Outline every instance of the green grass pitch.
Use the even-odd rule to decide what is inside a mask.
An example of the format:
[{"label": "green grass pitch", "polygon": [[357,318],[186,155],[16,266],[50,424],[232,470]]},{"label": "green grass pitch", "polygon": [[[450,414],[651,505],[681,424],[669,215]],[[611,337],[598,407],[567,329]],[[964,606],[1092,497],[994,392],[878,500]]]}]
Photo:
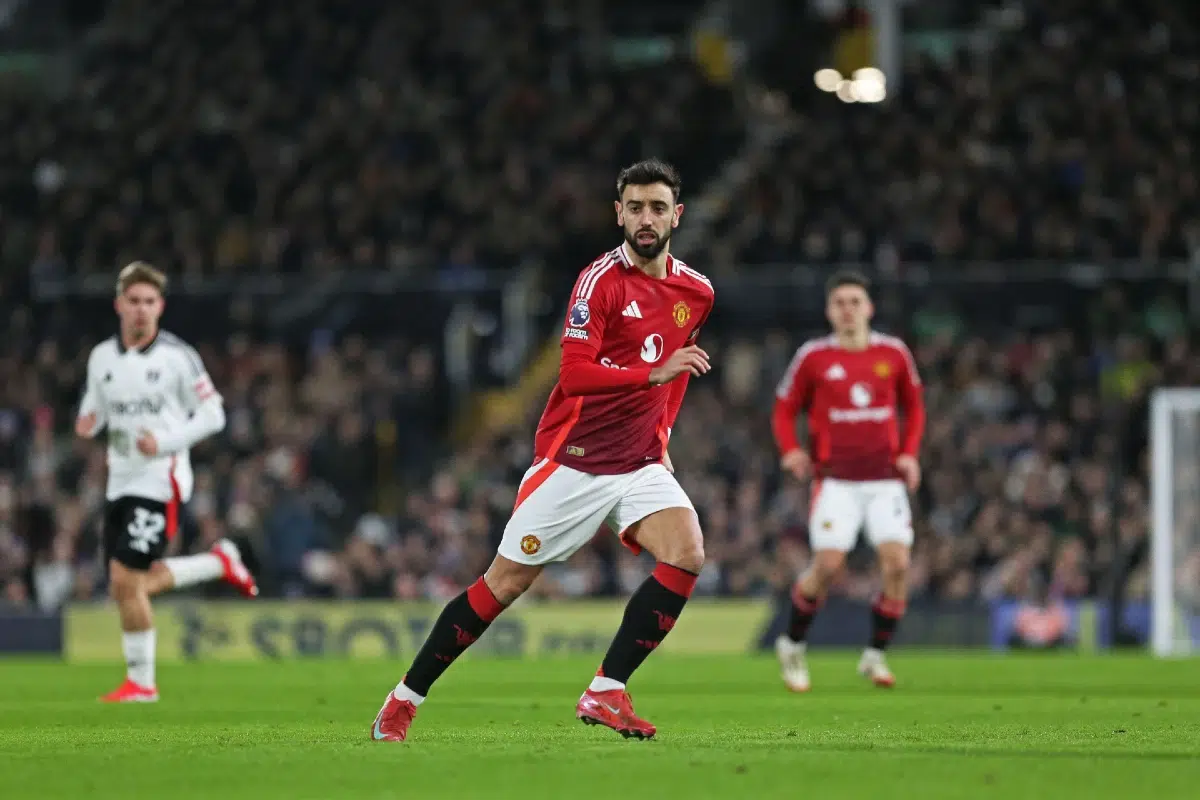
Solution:
[{"label": "green grass pitch", "polygon": [[406,745],[372,743],[368,731],[379,705],[404,666],[380,661],[298,661],[162,666],[158,677],[163,698],[157,705],[105,707],[94,700],[121,678],[121,668],[0,660],[0,798],[104,797],[129,798],[562,798],[829,798],[1184,798],[1200,793],[1200,663],[1124,656],[1002,656],[898,652],[890,659],[901,685],[890,691],[873,688],[854,675],[856,653],[821,653],[813,659],[814,692],[799,697],[784,692],[769,658],[676,656],[653,657],[630,685],[638,710],[660,727],[654,742],[626,741],[607,729],[584,726],[573,719],[574,703],[596,666],[593,660],[516,661],[466,658],[454,667],[423,706]]}]

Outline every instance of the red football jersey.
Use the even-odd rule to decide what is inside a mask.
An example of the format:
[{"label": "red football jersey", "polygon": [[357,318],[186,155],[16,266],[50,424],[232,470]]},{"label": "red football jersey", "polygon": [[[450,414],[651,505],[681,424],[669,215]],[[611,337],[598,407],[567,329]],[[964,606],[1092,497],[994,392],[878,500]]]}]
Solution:
[{"label": "red football jersey", "polygon": [[695,340],[713,306],[714,290],[708,279],[679,260],[668,255],[667,276],[661,280],[647,275],[630,261],[623,244],[583,269],[570,299],[561,341],[563,353],[559,379],[550,396],[536,432],[535,454],[589,474],[624,474],[661,460],[687,384],[686,375],[664,385],[649,385],[650,370],[663,364],[672,353]]},{"label": "red football jersey", "polygon": [[[817,476],[859,481],[896,478],[895,459],[899,454],[917,455],[925,422],[921,382],[912,354],[901,339],[871,332],[866,349],[854,351],[841,347],[834,335],[809,341],[798,349],[777,388],[773,428],[781,453],[799,448],[795,430],[796,415],[802,410],[808,411],[809,453]],[[904,435],[901,439],[898,409],[905,414]]]}]

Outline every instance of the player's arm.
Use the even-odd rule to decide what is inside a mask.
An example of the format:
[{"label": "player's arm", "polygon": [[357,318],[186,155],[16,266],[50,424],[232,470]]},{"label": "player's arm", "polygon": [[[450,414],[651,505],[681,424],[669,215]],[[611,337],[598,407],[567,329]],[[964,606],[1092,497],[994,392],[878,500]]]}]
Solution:
[{"label": "player's arm", "polygon": [[904,417],[904,431],[896,465],[910,490],[914,490],[920,485],[920,470],[917,458],[922,440],[926,422],[926,413],[923,396],[923,386],[912,354],[906,346],[902,345],[902,366],[897,375],[898,385],[897,397],[899,405]]},{"label": "player's arm", "polygon": [[647,388],[668,382],[687,372],[700,375],[708,369],[707,356],[697,347],[685,347],[670,356],[664,366],[617,369],[598,364],[598,357],[613,303],[605,284],[589,287],[589,271],[585,270],[576,286],[566,320],[562,341],[562,355],[560,363],[559,386],[568,397],[611,394]]},{"label": "player's arm", "polygon": [[181,402],[190,415],[187,419],[163,431],[154,432],[158,454],[172,454],[189,448],[206,438],[222,430],[225,426],[226,419],[223,407],[223,398],[216,390],[198,354],[191,347],[184,347],[183,352],[183,366],[181,372],[179,389]]},{"label": "player's arm", "polygon": [[[692,373],[686,372],[670,383],[667,404],[666,419],[667,425],[667,437],[669,441],[684,399]],[[698,336],[711,310],[711,306],[689,335],[687,341],[689,345],[695,345]],[[674,472],[673,464],[668,453],[664,450],[664,464],[670,472]]]},{"label": "player's arm", "polygon": [[93,438],[107,423],[107,411],[103,396],[100,360],[97,347],[89,356],[84,390],[75,424],[76,434],[83,438]]},{"label": "player's arm", "polygon": [[797,417],[810,401],[812,384],[807,365],[809,348],[801,347],[793,357],[777,387],[772,416],[772,429],[781,458],[781,465],[798,478],[806,478],[809,467],[809,457],[799,442],[796,430]]},{"label": "player's arm", "polygon": [[[668,439],[674,426],[682,405],[690,380],[692,372],[685,372],[677,378],[670,384],[667,405],[667,421]],[[688,346],[695,346],[700,332],[708,318],[712,308],[711,304],[708,310],[704,314],[688,336],[687,342]]]}]

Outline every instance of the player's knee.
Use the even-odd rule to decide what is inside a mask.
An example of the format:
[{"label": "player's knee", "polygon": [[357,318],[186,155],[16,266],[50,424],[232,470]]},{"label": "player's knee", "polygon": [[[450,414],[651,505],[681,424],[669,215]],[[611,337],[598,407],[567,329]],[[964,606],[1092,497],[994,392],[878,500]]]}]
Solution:
[{"label": "player's knee", "polygon": [[910,558],[907,548],[889,548],[887,552],[881,554],[880,560],[882,573],[885,580],[903,580],[906,576],[909,568]]},{"label": "player's knee", "polygon": [[683,508],[671,508],[657,513],[638,522],[622,535],[634,542],[655,557],[658,562],[665,563],[698,575],[704,564],[705,556],[703,538],[695,511]]},{"label": "player's knee", "polygon": [[121,603],[136,598],[142,589],[142,574],[119,565],[114,565],[110,572],[109,591],[110,595],[116,602]]},{"label": "player's knee", "polygon": [[683,523],[668,530],[658,529],[664,535],[654,536],[646,536],[643,530],[639,535],[638,540],[658,561],[698,575],[703,568],[705,557],[703,538],[693,514]]},{"label": "player's knee", "polygon": [[826,585],[840,574],[845,564],[845,553],[834,550],[823,550],[816,553],[813,560],[813,571],[822,585]]},{"label": "player's knee", "polygon": [[696,536],[681,536],[678,541],[667,547],[665,557],[660,556],[659,560],[686,571],[698,575],[702,570],[705,559],[705,555],[702,538],[697,534]]},{"label": "player's knee", "polygon": [[484,580],[498,602],[505,606],[509,605],[523,595],[532,585],[542,570],[540,566],[520,564],[498,556],[485,574]]}]

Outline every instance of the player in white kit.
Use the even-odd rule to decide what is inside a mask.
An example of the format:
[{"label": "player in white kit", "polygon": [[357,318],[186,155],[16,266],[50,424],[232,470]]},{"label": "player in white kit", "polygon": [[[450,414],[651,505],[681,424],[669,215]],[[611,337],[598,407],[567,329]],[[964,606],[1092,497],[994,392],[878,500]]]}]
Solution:
[{"label": "player in white kit", "polygon": [[117,279],[115,308],[120,321],[119,333],[94,347],[88,361],[86,385],[75,426],[76,434],[87,439],[106,429],[108,473],[104,522],[104,550],[109,572],[109,588],[120,614],[127,678],[120,687],[100,699],[107,702],[155,702],[158,698],[155,674],[155,638],[150,597],[168,590],[223,579],[247,596],[257,596],[257,587],[235,544],[224,539],[205,554],[163,559],[168,543],[178,530],[180,505],[190,499],[194,484],[188,448],[225,427],[223,403],[195,350],[158,326],[164,307],[165,275],[147,264],[136,261],[123,269]]}]

